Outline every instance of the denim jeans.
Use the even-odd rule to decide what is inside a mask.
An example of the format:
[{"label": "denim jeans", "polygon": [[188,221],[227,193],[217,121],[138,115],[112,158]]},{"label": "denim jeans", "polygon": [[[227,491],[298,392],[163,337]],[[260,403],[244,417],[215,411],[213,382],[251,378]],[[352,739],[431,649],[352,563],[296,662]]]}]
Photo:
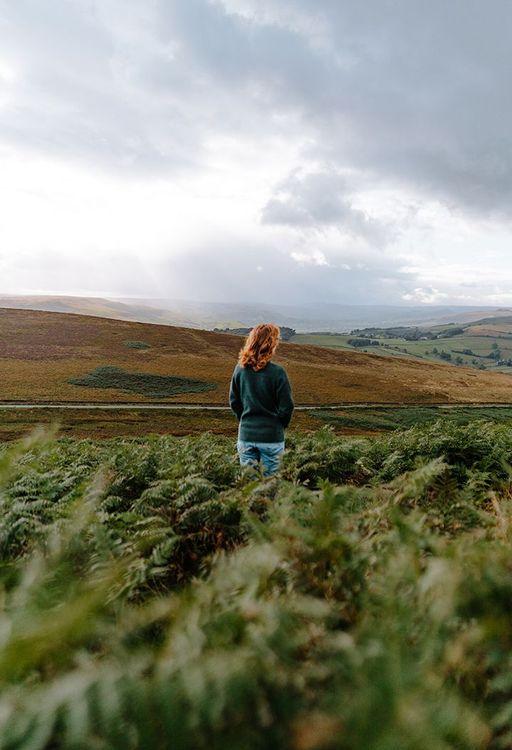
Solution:
[{"label": "denim jeans", "polygon": [[264,476],[269,476],[277,472],[279,468],[280,462],[285,446],[285,442],[274,442],[270,443],[258,442],[251,442],[238,440],[237,447],[241,466],[252,466],[256,468],[261,461]]}]

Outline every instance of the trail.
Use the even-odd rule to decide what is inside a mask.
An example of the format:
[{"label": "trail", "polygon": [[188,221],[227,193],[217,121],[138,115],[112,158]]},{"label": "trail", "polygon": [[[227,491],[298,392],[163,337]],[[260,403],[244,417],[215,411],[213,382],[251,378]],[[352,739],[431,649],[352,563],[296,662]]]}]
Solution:
[{"label": "trail", "polygon": [[[151,404],[136,402],[128,403],[124,402],[120,403],[57,402],[53,403],[41,402],[0,402],[0,410],[30,410],[34,409],[71,410],[162,410],[173,411],[177,410],[190,411],[230,411],[230,407],[225,405],[178,403],[165,403]],[[401,403],[365,402],[359,403],[347,402],[349,403],[306,405],[299,404],[295,406],[296,411],[339,410],[359,410],[379,408],[406,408],[414,409],[419,408],[454,409],[465,408],[469,409],[506,408],[512,408],[512,402],[496,403],[474,403],[460,402],[438,403]]]}]

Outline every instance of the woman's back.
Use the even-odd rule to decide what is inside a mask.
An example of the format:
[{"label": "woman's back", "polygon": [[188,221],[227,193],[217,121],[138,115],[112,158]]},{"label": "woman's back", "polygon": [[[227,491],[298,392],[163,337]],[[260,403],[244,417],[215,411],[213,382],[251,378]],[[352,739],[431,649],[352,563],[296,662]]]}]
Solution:
[{"label": "woman's back", "polygon": [[284,432],[290,421],[294,408],[289,380],[283,367],[270,361],[277,347],[279,340],[279,328],[273,324],[262,324],[252,329],[239,355],[239,361],[232,375],[229,398],[231,407],[239,421],[238,441],[237,446],[241,464],[245,466],[262,464],[265,475],[276,473],[285,447]]},{"label": "woman's back", "polygon": [[280,365],[270,362],[263,369],[256,371],[250,367],[243,367],[237,363],[233,375],[230,393],[230,403],[240,422],[239,439],[258,442],[280,442],[284,440],[284,430],[289,424],[293,410],[293,402],[291,394],[291,388],[285,370]]}]

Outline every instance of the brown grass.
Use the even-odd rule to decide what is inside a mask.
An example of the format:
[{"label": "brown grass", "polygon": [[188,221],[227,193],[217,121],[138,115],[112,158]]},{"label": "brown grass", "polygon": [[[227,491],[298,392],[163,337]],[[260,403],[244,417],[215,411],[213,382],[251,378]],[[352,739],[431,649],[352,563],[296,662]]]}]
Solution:
[{"label": "brown grass", "polygon": [[466,329],[466,334],[474,336],[483,336],[496,337],[501,335],[508,336],[512,335],[512,324],[504,322],[501,324],[499,320],[494,323],[475,325],[471,326]]},{"label": "brown grass", "polygon": [[[241,342],[240,337],[206,331],[105,319],[96,317],[0,308],[0,400],[95,402],[147,402],[145,397],[111,390],[85,388],[67,383],[69,379],[79,377],[102,365],[117,365],[131,371],[199,378],[216,383],[218,390],[168,398],[166,402],[226,403],[229,381]],[[369,354],[329,349],[314,346],[282,343],[275,358],[287,368],[297,403],[324,404],[341,402],[432,403],[439,402],[512,402],[512,379],[506,374],[484,372],[426,361],[384,358]],[[145,350],[130,349],[124,344],[127,340],[146,341],[151,347]]]},{"label": "brown grass", "polygon": [[[117,411],[105,409],[86,411],[78,409],[68,409],[58,410],[52,409],[8,410],[0,412],[0,441],[7,441],[23,437],[40,425],[56,427],[58,436],[66,437],[99,439],[103,438],[144,436],[150,434],[167,434],[179,436],[208,432],[230,436],[235,440],[237,433],[237,423],[234,415],[227,411],[215,412],[199,410],[195,411],[169,411],[127,410]],[[311,414],[298,412],[293,416],[292,429],[300,431],[315,430],[322,426],[325,422]],[[340,434],[361,434],[361,430],[335,427]]]}]

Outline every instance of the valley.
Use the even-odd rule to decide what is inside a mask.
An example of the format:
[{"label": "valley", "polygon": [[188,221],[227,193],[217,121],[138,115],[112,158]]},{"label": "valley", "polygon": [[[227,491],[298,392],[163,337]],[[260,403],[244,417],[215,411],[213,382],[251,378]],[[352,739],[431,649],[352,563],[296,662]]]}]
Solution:
[{"label": "valley", "polygon": [[291,339],[294,343],[320,346],[341,350],[370,352],[378,356],[408,359],[412,358],[498,372],[512,373],[512,316],[498,316],[457,324],[449,324],[429,327],[373,328],[354,329],[351,333],[296,333]]}]

